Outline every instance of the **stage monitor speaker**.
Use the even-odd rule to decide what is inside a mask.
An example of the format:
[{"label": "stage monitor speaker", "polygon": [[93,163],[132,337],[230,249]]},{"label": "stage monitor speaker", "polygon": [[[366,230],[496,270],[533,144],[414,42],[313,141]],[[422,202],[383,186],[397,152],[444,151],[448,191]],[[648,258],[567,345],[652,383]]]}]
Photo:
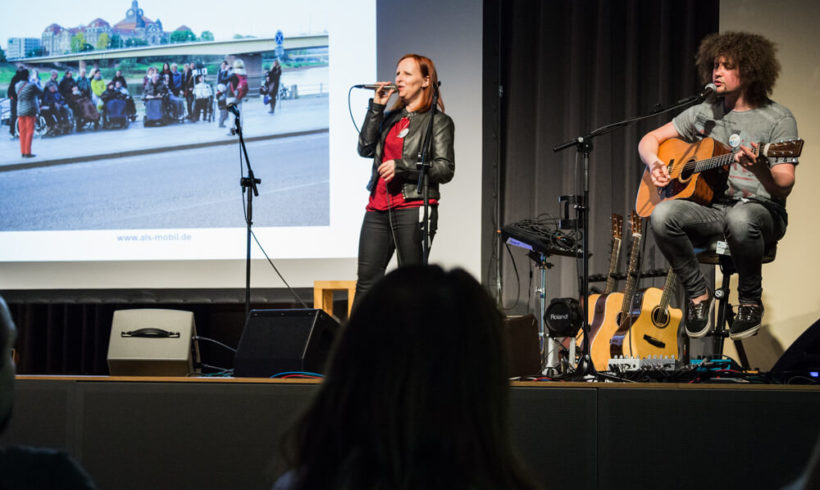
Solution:
[{"label": "stage monitor speaker", "polygon": [[507,341],[508,353],[508,373],[510,377],[540,375],[541,366],[537,319],[534,315],[529,314],[521,316],[512,316],[504,318],[504,327]]},{"label": "stage monitor speaker", "polygon": [[268,377],[285,372],[306,372],[323,373],[326,361],[339,327],[339,323],[321,309],[280,309],[276,310],[250,310],[237,350],[234,363],[234,377]]},{"label": "stage monitor speaker", "polygon": [[195,341],[196,333],[193,312],[165,309],[131,309],[114,311],[107,357],[109,371],[112,376],[187,376],[195,372],[195,366],[199,361],[198,342]]},{"label": "stage monitor speaker", "polygon": [[781,356],[771,369],[772,372],[816,372],[820,371],[820,320],[818,320],[799,336]]}]

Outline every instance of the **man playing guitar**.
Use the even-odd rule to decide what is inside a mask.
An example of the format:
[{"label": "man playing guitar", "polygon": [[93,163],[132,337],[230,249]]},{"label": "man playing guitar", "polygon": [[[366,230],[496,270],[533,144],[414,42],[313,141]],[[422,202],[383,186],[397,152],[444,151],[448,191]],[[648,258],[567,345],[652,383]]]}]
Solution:
[{"label": "man playing guitar", "polygon": [[646,134],[637,149],[654,185],[661,188],[671,183],[667,163],[658,159],[659,145],[672,138],[681,138],[692,143],[708,137],[732,148],[734,155],[724,189],[716,189],[713,202],[705,205],[682,199],[662,201],[652,212],[650,221],[658,246],[678,276],[688,295],[685,328],[690,337],[698,338],[707,335],[713,296],[708,289],[693,249],[725,236],[739,277],[739,307],[729,335],[733,340],[753,336],[760,327],[763,313],[761,278],[761,264],[765,248],[783,237],[787,226],[786,199],[795,182],[796,158],[768,158],[758,155],[759,143],[771,143],[798,138],[796,120],[788,109],[769,99],[780,70],[773,43],[760,35],[740,32],[726,32],[708,35],[700,44],[696,58],[696,64],[704,83],[711,81],[716,87],[714,96],[676,116],[672,121]]}]

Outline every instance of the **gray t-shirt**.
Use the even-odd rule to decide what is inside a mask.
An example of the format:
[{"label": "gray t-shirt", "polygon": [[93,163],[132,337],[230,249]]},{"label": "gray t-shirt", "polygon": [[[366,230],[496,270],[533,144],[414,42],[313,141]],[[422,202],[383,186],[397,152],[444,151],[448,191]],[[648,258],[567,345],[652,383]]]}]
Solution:
[{"label": "gray t-shirt", "polygon": [[[798,138],[796,121],[789,109],[775,102],[747,111],[736,111],[724,112],[723,99],[719,98],[714,102],[707,102],[691,107],[673,119],[673,124],[678,133],[687,141],[693,142],[709,137],[731,148],[737,148],[741,145],[751,147],[751,142],[760,143],[775,143]],[[785,205],[785,199],[773,199],[760,182],[752,173],[734,162],[730,167],[726,192],[724,197],[733,200],[748,198]],[[797,158],[769,158],[769,167],[780,164],[798,164]]]}]

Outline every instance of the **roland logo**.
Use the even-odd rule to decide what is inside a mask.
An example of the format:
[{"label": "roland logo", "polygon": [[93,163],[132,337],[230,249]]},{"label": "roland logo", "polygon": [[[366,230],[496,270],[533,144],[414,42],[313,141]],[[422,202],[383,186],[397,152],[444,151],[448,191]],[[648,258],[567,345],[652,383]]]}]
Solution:
[{"label": "roland logo", "polygon": [[549,317],[550,317],[551,320],[568,320],[569,318],[569,313],[562,314],[550,313]]}]

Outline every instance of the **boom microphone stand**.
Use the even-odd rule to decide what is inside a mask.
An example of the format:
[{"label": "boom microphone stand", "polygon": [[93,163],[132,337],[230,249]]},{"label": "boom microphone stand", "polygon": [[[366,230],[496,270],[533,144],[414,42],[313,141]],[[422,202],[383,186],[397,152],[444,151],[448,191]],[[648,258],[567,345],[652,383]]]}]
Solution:
[{"label": "boom microphone stand", "polygon": [[440,86],[440,81],[433,85],[433,90],[432,105],[430,109],[430,115],[425,132],[425,137],[420,148],[418,155],[417,169],[419,169],[419,177],[416,191],[422,193],[423,197],[423,207],[422,242],[423,264],[427,265],[430,249],[429,226],[428,214],[429,216],[429,178],[428,171],[431,166],[429,159],[430,147],[432,143],[433,120],[437,112],[437,105],[439,97],[438,87]]},{"label": "boom microphone stand", "polygon": [[253,197],[259,195],[257,185],[261,183],[261,179],[255,178],[248,156],[246,146],[244,141],[240,119],[240,113],[236,106],[233,105],[228,108],[235,116],[235,132],[238,136],[247,171],[247,176],[243,175],[240,180],[240,184],[243,194],[246,194],[246,211],[245,215],[247,232],[246,251],[246,274],[245,297],[245,315],[246,321],[248,316],[250,308],[250,294],[251,288],[250,284],[251,272],[251,247],[253,216]]},{"label": "boom microphone stand", "polygon": [[680,100],[670,107],[666,108],[659,106],[651,113],[600,127],[585,135],[579,136],[572,140],[560,144],[553,147],[555,153],[574,146],[582,156],[583,164],[583,196],[581,202],[575,205],[577,216],[582,225],[582,254],[583,268],[581,282],[581,296],[583,300],[583,319],[584,345],[581,358],[576,369],[577,374],[583,376],[597,374],[590,355],[590,326],[588,321],[589,303],[589,258],[588,247],[589,225],[588,221],[589,201],[589,156],[593,149],[592,141],[596,137],[640,121],[690,105],[701,102],[714,92],[714,85],[710,84],[703,89],[699,95],[689,97]]}]

